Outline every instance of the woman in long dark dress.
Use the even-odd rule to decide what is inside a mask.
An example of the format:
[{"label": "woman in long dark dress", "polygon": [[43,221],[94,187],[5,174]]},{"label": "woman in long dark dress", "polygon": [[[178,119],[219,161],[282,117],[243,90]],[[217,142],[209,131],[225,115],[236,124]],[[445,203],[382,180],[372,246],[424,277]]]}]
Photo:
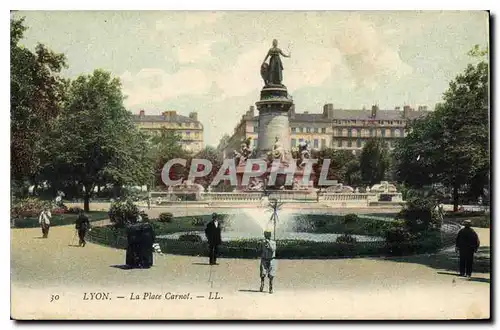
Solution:
[{"label": "woman in long dark dress", "polygon": [[291,55],[287,55],[282,52],[280,48],[278,48],[278,42],[275,38],[273,41],[273,47],[269,49],[269,50],[263,62],[263,65],[269,57],[269,65],[267,69],[267,83],[272,84],[279,85],[282,83],[283,77],[282,73],[283,69],[283,65],[281,60],[280,55],[284,57],[290,57]]}]

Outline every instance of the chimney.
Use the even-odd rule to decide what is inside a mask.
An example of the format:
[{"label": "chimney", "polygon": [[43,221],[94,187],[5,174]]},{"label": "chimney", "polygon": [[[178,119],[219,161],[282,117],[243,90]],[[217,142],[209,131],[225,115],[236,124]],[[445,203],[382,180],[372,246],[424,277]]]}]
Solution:
[{"label": "chimney", "polygon": [[412,109],[411,108],[409,105],[405,105],[403,108],[403,118],[407,118],[409,117],[409,113],[410,113]]},{"label": "chimney", "polygon": [[377,113],[377,112],[379,109],[377,105],[373,105],[372,108],[371,113],[371,117],[374,118],[376,117]]},{"label": "chimney", "polygon": [[329,119],[332,119],[334,114],[334,108],[333,104],[329,103],[330,104],[325,104],[323,108],[323,116]]},{"label": "chimney", "polygon": [[141,109],[139,113],[140,117],[144,117],[145,115],[145,110]]},{"label": "chimney", "polygon": [[192,112],[189,114],[189,118],[195,121],[198,121],[198,117],[197,112]]}]

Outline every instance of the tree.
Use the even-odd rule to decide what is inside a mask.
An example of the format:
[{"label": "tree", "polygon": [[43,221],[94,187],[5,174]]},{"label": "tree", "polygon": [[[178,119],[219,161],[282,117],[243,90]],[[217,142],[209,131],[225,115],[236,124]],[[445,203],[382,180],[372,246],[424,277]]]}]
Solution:
[{"label": "tree", "polygon": [[[153,168],[154,180],[153,187],[164,184],[162,182],[161,174],[164,166],[169,160],[179,158],[186,158],[186,153],[183,149],[181,143],[181,137],[172,130],[162,128],[158,135],[153,136],[150,141],[152,146],[150,157],[151,157],[153,164]],[[177,180],[185,177],[188,172],[189,168],[177,164],[172,167],[169,175],[172,180]]]},{"label": "tree", "polygon": [[111,77],[110,73],[100,70],[95,70],[92,75],[83,75],[71,82],[68,93],[68,99],[57,123],[57,128],[54,132],[51,141],[53,141],[51,149],[53,169],[61,181],[72,182],[82,188],[83,192],[85,212],[89,210],[89,201],[96,186],[110,183],[115,185],[136,184],[143,184],[147,182],[151,169],[148,153],[149,146],[144,135],[140,133],[132,122],[131,113],[126,110],[123,105],[123,97],[119,80]]},{"label": "tree", "polygon": [[[201,178],[197,178],[196,182],[204,186],[206,189],[214,179],[223,163],[222,155],[218,152],[216,148],[208,146],[193,156],[193,159],[204,159],[210,161],[212,165],[212,168],[209,174]],[[199,168],[198,171],[202,171],[202,168]],[[190,164],[189,167],[190,169]]]},{"label": "tree", "polygon": [[453,189],[453,195],[454,211],[458,210],[459,198],[459,191],[467,186],[471,187],[472,194],[480,194],[489,181],[490,164],[489,157],[489,68],[483,57],[487,54],[487,50],[479,51],[479,46],[475,46],[469,53],[476,60],[480,61],[476,64],[469,64],[466,69],[451,82],[448,89],[443,96],[444,102],[437,105],[434,113],[426,118],[412,124],[408,135],[396,148],[399,178],[410,186],[421,186],[425,184],[440,183]]},{"label": "tree", "polygon": [[386,143],[381,139],[375,139],[377,138],[368,140],[363,148],[360,157],[360,170],[362,182],[371,186],[372,185],[378,183],[384,179],[389,166],[389,156]]},{"label": "tree", "polygon": [[24,18],[20,19],[11,19],[10,33],[11,107],[11,177],[14,183],[24,181],[32,183],[40,168],[40,153],[43,146],[44,137],[51,128],[53,121],[61,111],[66,83],[58,74],[66,67],[66,61],[63,54],[54,53],[42,44],[38,44],[33,52],[19,44],[27,28],[24,24]]},{"label": "tree", "polygon": [[316,177],[318,180],[325,159],[330,159],[330,164],[328,169],[327,178],[329,180],[336,180],[344,184],[351,185],[356,185],[360,183],[358,179],[359,177],[359,162],[358,157],[347,150],[338,150],[327,148],[320,151],[318,165],[315,167],[316,171]]}]

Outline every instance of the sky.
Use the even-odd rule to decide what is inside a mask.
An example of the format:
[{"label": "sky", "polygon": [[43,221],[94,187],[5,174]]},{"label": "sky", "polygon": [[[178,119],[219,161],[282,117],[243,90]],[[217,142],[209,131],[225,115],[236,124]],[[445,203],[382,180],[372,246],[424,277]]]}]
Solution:
[{"label": "sky", "polygon": [[296,112],[321,113],[324,103],[333,103],[336,109],[359,109],[377,104],[382,109],[393,109],[397,106],[410,105],[414,107],[425,104],[431,109],[439,102],[450,81],[473,61],[466,53],[476,44],[486,48],[488,44],[488,13],[479,11],[283,11],[253,12],[195,11],[33,11],[14,13],[15,17],[24,16],[28,29],[22,42],[26,47],[33,48],[39,42],[58,52],[66,54],[69,67],[61,74],[71,78],[103,68],[121,79],[126,108],[135,113],[142,109],[148,114],[159,114],[172,109],[186,116],[191,112],[197,112],[204,127],[204,138],[207,145],[216,146],[223,134],[231,134],[243,114],[257,101],[263,84],[259,69],[273,39],[277,39],[283,52],[291,54],[291,58],[284,58],[283,82],[294,99]]}]

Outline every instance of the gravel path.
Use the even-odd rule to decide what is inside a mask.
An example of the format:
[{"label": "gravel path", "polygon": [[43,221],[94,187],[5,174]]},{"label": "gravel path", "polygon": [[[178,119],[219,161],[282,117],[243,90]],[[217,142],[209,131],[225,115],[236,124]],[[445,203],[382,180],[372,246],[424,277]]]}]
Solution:
[{"label": "gravel path", "polygon": [[[258,260],[220,259],[220,265],[212,267],[212,274],[205,257],[194,257],[167,255],[155,256],[155,266],[148,270],[124,270],[118,267],[124,263],[124,251],[92,244],[82,248],[70,246],[74,233],[73,226],[52,227],[48,239],[40,239],[40,229],[11,229],[11,275],[12,301],[11,316],[18,319],[211,319],[433,319],[488,318],[490,314],[490,272],[476,273],[471,282],[454,276],[454,271],[445,266],[439,267],[440,255],[420,256],[403,259],[369,259],[365,258],[322,260],[279,260],[274,295],[253,292],[258,288]],[[83,300],[92,292],[109,292],[111,300]],[[489,229],[476,229],[481,239],[482,247],[489,247]],[[137,293],[142,299],[145,293],[159,294],[163,300],[130,300]],[[168,293],[191,294],[187,300],[166,300],[164,295]],[[222,299],[208,299],[209,292],[217,292]],[[50,295],[58,295],[58,299],[50,303]]]}]

